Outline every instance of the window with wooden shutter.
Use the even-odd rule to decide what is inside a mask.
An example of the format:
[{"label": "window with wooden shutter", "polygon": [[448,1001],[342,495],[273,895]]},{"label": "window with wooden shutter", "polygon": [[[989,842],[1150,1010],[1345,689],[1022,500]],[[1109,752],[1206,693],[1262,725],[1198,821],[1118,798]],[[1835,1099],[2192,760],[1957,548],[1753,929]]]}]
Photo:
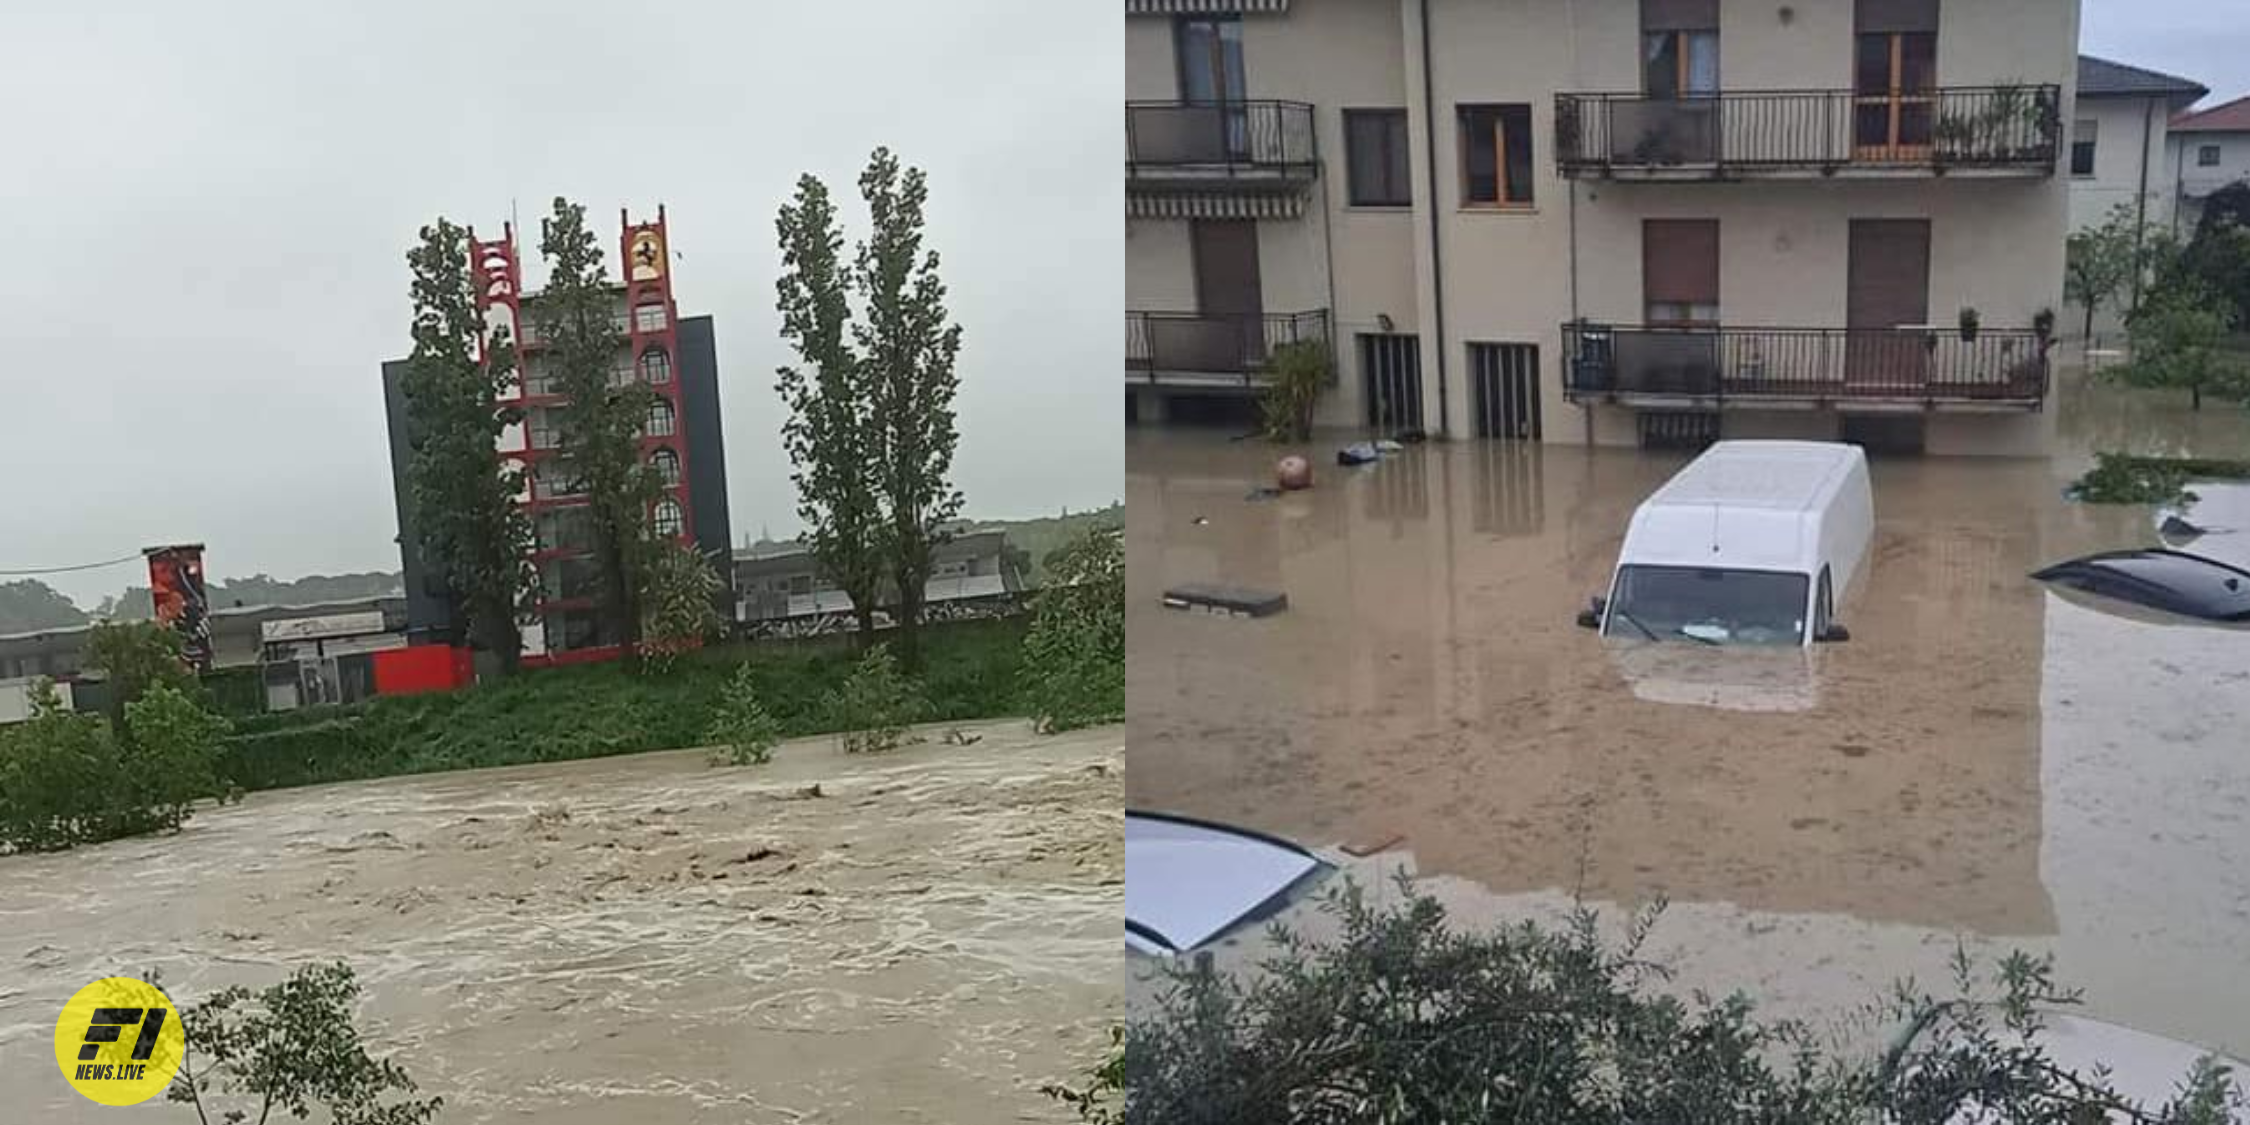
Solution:
[{"label": "window with wooden shutter", "polygon": [[1715,326],[1720,320],[1719,268],[1719,224],[1717,220],[1645,220],[1643,227],[1644,258],[1643,273],[1645,323],[1651,326]]}]

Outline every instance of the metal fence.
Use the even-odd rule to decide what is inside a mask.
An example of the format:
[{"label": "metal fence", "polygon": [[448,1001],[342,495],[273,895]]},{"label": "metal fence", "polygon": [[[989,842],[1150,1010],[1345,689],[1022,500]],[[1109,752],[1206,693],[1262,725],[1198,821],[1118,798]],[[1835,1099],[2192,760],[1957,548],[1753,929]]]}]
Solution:
[{"label": "metal fence", "polygon": [[1567,389],[1571,394],[1729,399],[1870,399],[1996,402],[2035,406],[2044,400],[2048,385],[2048,341],[2029,329],[1981,330],[1968,340],[1956,329],[1855,329],[1744,327],[1651,327],[1572,323],[1563,326]]},{"label": "metal fence", "polygon": [[1848,90],[1736,91],[1672,98],[1610,93],[1566,93],[1556,95],[1557,160],[1563,175],[1605,174],[1614,171],[1808,169],[1830,171],[1847,167],[1986,168],[2052,173],[2059,152],[2062,129],[2058,86],[1949,87],[1868,94]]},{"label": "metal fence", "polygon": [[1246,382],[1263,371],[1274,350],[1290,344],[1311,341],[1332,345],[1327,309],[1294,313],[1220,314],[1130,311],[1126,312],[1126,369],[1157,377],[1167,374],[1213,374],[1239,377]]},{"label": "metal fence", "polygon": [[1128,174],[1194,168],[1233,173],[1248,172],[1316,174],[1319,158],[1311,104],[1271,100],[1231,100],[1227,101],[1136,101],[1125,104]]}]

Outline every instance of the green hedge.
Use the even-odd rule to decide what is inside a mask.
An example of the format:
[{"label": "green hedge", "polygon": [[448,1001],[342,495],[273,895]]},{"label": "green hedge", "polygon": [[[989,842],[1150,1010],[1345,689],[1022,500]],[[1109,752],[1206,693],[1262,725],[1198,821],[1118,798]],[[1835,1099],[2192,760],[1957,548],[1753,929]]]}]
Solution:
[{"label": "green hedge", "polygon": [[[219,772],[245,789],[254,790],[441,770],[564,760],[702,745],[727,680],[740,665],[749,665],[758,696],[789,738],[837,730],[820,708],[824,696],[847,676],[856,656],[848,639],[715,647],[682,656],[667,673],[643,674],[626,662],[544,669],[456,692],[379,698],[355,705],[316,708],[244,718],[222,752]],[[925,629],[923,684],[936,721],[960,722],[1022,714],[1018,678],[1024,621],[1015,619],[952,624]]]}]

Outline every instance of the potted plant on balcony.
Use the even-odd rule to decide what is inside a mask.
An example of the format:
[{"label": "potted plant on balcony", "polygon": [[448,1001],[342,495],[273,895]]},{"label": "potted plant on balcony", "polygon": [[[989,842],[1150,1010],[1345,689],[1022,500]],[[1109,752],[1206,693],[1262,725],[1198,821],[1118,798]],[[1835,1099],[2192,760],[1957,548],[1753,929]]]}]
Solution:
[{"label": "potted plant on balcony", "polygon": [[1964,159],[1972,156],[1971,148],[1976,136],[1975,124],[1970,118],[1960,114],[1948,113],[1939,119],[1934,129],[1936,156],[1939,161]]},{"label": "potted plant on balcony", "polygon": [[2042,352],[2051,348],[2053,344],[2053,331],[2056,321],[2056,312],[2050,307],[2043,307],[2033,316],[2032,327]]},{"label": "potted plant on balcony", "polygon": [[1960,309],[1958,316],[1958,323],[1960,338],[1964,343],[1972,343],[1977,339],[1980,325],[1980,315],[1974,307],[1965,306]]}]

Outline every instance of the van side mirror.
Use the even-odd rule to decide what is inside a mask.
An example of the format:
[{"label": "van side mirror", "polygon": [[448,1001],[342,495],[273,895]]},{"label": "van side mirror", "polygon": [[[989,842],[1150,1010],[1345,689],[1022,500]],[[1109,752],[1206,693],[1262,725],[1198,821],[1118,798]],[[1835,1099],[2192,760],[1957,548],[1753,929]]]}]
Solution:
[{"label": "van side mirror", "polygon": [[1814,639],[1819,643],[1832,643],[1845,642],[1851,639],[1850,631],[1844,625],[1832,623]]},{"label": "van side mirror", "polygon": [[1580,628],[1600,629],[1601,620],[1606,608],[1606,598],[1597,595],[1589,598],[1589,608],[1580,611],[1576,617],[1576,623]]}]

